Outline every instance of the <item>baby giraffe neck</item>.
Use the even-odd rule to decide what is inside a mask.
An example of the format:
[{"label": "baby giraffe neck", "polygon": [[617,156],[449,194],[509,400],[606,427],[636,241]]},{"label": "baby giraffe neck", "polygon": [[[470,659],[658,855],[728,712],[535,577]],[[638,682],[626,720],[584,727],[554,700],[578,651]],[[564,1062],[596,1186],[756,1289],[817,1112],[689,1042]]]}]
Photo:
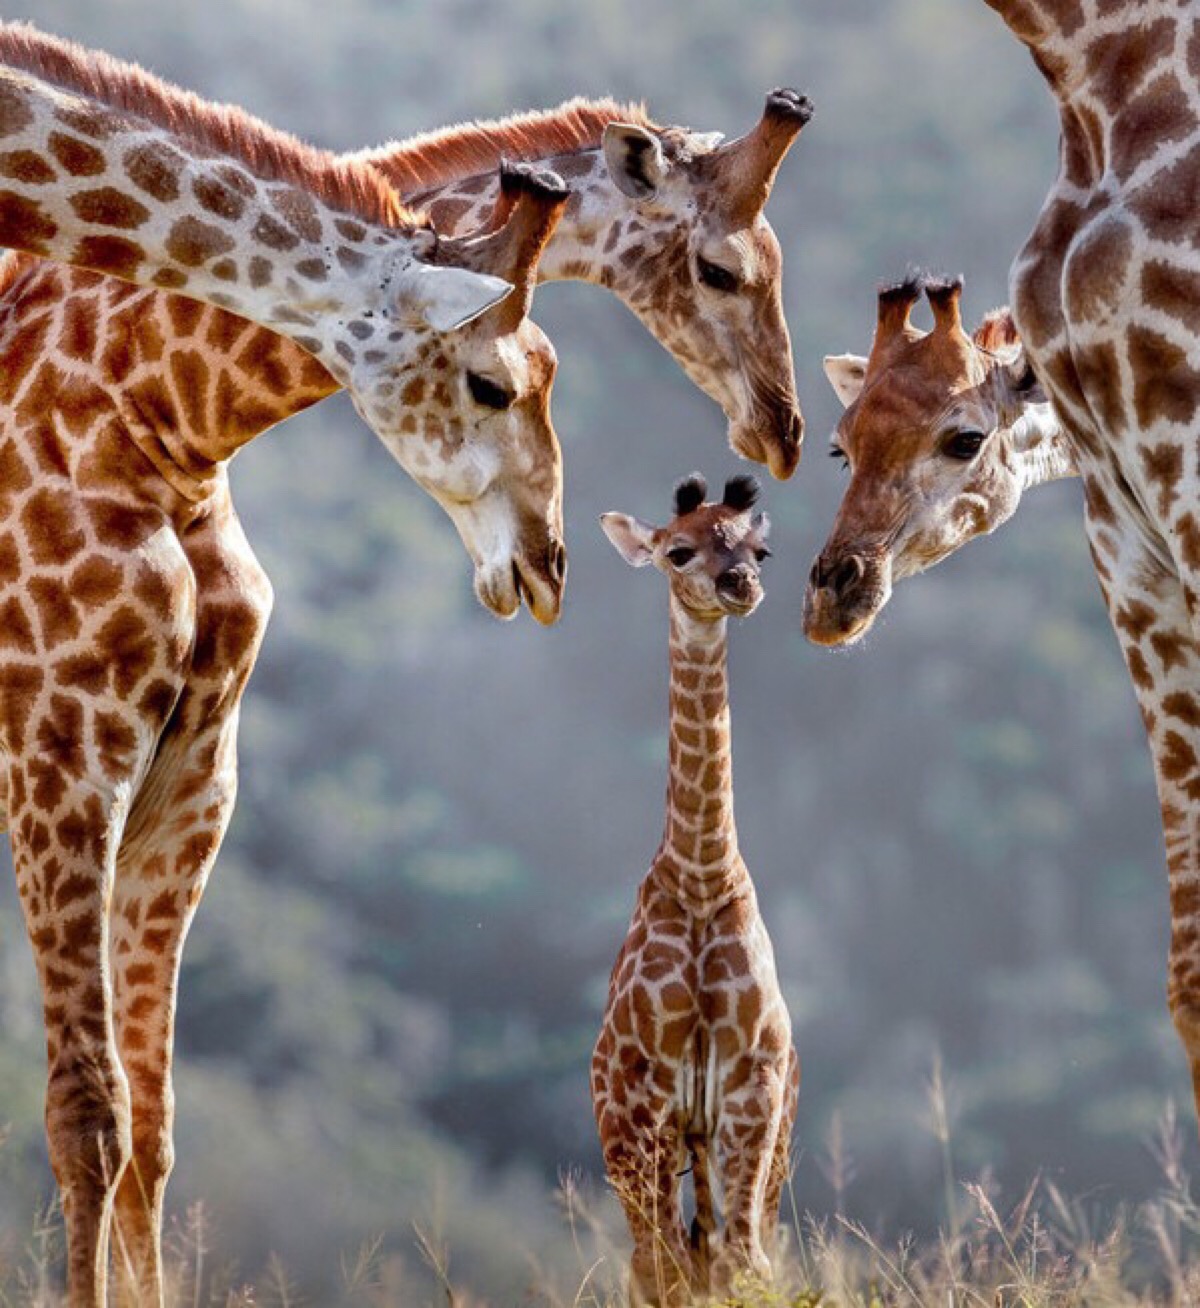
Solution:
[{"label": "baby giraffe neck", "polygon": [[731,736],[727,673],[727,619],[699,622],[672,595],[670,614],[670,703],[669,776],[665,832],[654,871],[680,899],[693,909],[713,908],[727,899],[745,874],[738,851],[733,806]]}]

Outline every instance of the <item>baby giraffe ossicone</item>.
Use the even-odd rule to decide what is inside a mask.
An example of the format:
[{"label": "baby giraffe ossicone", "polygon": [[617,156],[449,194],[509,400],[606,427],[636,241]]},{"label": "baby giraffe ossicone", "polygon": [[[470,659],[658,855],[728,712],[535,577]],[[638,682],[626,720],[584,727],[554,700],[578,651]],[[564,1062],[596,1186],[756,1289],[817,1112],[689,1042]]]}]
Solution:
[{"label": "baby giraffe ossicone", "polygon": [[[759,485],[748,475],[729,480],[721,503],[705,503],[706,483],[695,474],[675,488],[675,518],[661,529],[620,513],[602,515],[602,529],[627,562],[636,567],[652,564],[667,576],[670,589],[670,762],[664,837],[638,892],[632,923],[613,969],[604,1020],[592,1061],[592,1099],[609,1179],[622,1204],[634,1243],[631,1274],[632,1302],[672,1308],[710,1291],[723,1292],[742,1272],[767,1281],[798,1093],[799,1067],[769,939],[748,870],[739,852],[734,822],[727,664],[727,618],[749,616],[763,599],[759,567],[767,555],[768,518],[754,509]],[[696,1211],[689,1236],[684,1230],[680,1178],[691,1171]],[[724,1220],[718,1231],[714,1206],[714,1179]]]}]

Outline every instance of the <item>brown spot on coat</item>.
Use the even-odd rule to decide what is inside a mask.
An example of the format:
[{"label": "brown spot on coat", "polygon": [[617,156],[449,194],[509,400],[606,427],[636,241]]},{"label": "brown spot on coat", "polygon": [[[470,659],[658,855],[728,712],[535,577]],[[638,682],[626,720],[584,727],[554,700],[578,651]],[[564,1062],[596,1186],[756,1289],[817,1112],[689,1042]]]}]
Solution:
[{"label": "brown spot on coat", "polygon": [[25,129],[33,122],[34,116],[28,102],[27,94],[10,81],[0,81],[0,136],[8,136]]},{"label": "brown spot on coat", "polygon": [[138,200],[112,187],[102,187],[77,193],[69,198],[69,205],[83,222],[129,230],[142,226],[150,217],[150,210]]},{"label": "brown spot on coat", "polygon": [[227,220],[235,221],[241,217],[246,207],[246,201],[243,194],[216,177],[198,177],[193,184],[193,192],[203,208]]},{"label": "brown spot on coat", "polygon": [[0,245],[37,254],[48,253],[47,243],[57,234],[58,225],[46,214],[38,203],[9,190],[2,190],[0,194]]},{"label": "brown spot on coat", "polygon": [[233,237],[217,226],[188,215],[176,221],[167,237],[165,248],[169,256],[186,267],[197,267],[220,255],[227,254],[235,248],[236,243]]},{"label": "brown spot on coat", "polygon": [[125,155],[123,161],[126,173],[137,186],[155,199],[165,203],[176,200],[180,194],[179,175],[185,161],[183,155],[168,145],[158,142],[151,142],[134,148]]},{"label": "brown spot on coat", "polygon": [[86,544],[86,535],[78,524],[72,498],[43,488],[31,496],[22,510],[21,519],[27,542],[34,562],[39,565],[61,565],[70,561]]},{"label": "brown spot on coat", "polygon": [[49,135],[47,143],[50,151],[61,166],[72,176],[91,176],[103,173],[107,167],[106,157],[102,151],[90,143],[61,132],[53,132]]},{"label": "brown spot on coat", "polygon": [[1148,428],[1160,421],[1187,423],[1193,418],[1200,395],[1200,373],[1191,367],[1184,350],[1154,330],[1135,325],[1128,332],[1128,358],[1134,377],[1134,403],[1138,421],[1142,428]]},{"label": "brown spot on coat", "polygon": [[55,180],[56,176],[55,170],[36,152],[28,150],[19,150],[0,154],[0,176],[5,176],[29,185],[40,185],[49,183]]},{"label": "brown spot on coat", "polygon": [[77,244],[71,258],[71,262],[108,275],[129,279],[134,276],[143,259],[143,250],[139,245],[125,237],[105,235],[84,237]]}]

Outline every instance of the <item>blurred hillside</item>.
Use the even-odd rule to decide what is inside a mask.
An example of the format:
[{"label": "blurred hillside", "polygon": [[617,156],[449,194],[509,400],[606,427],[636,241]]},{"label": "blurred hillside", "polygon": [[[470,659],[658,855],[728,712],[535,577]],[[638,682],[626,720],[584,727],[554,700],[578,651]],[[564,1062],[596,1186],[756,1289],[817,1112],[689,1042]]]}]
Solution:
[{"label": "blurred hillside", "polygon": [[[806,646],[798,628],[803,579],[831,521],[843,474],[823,453],[838,407],[820,371],[821,355],[869,345],[876,284],[915,262],[966,275],[969,314],[1002,302],[1008,264],[1055,170],[1056,123],[1038,75],[985,5],[958,0],[588,0],[408,0],[228,0],[201,6],[146,0],[14,0],[7,13],[136,60],[213,98],[229,98],[330,148],[351,148],[445,123],[599,92],[646,99],[656,118],[736,134],[755,121],[768,88],[789,83],[813,95],[818,113],[784,167],[769,213],[785,247],[787,301],[810,440],[795,483],[765,488],[776,531],[765,610],[735,633],[732,654],[739,828],[776,946],[804,1069],[797,1202],[823,1212],[834,1200],[820,1163],[835,1113],[856,1165],[845,1208],[890,1230],[932,1228],[942,1216],[941,1154],[926,1121],[926,1082],[937,1049],[953,1087],[955,1167],[968,1176],[990,1167],[1010,1197],[1038,1170],[1103,1205],[1143,1197],[1156,1181],[1143,1141],[1168,1095],[1189,1104],[1186,1070],[1164,1008],[1167,897],[1150,769],[1137,713],[1086,555],[1076,486],[1043,489],[1001,535],[902,588],[867,647],[839,657]],[[172,1211],[202,1196],[213,1210],[220,1250],[252,1263],[272,1248],[310,1285],[335,1275],[339,1252],[377,1229],[409,1260],[412,1220],[445,1229],[462,1279],[498,1295],[525,1282],[524,1248],[551,1258],[561,1230],[549,1193],[560,1167],[599,1171],[585,1076],[608,970],[661,824],[665,769],[666,595],[657,577],[630,573],[596,529],[597,514],[613,507],[661,520],[674,479],[697,466],[715,482],[735,470],[719,414],[617,303],[591,287],[545,287],[535,310],[561,355],[554,410],[566,457],[570,597],[558,628],[497,624],[476,607],[456,537],[339,398],[272,433],[238,459],[233,480],[247,531],[276,585],[276,612],[243,717],[240,808],[189,944],[180,1022],[178,1157]],[[0,877],[0,1127],[0,1259],[23,1239],[50,1184],[41,1135],[41,1039],[34,976],[9,875]]]}]

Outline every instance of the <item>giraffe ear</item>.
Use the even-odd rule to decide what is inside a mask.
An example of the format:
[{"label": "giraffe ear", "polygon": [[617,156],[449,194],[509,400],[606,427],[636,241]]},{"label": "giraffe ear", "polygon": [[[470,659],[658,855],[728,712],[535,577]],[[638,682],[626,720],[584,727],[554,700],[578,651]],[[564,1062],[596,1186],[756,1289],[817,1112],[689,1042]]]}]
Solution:
[{"label": "giraffe ear", "polygon": [[637,201],[652,198],[661,186],[669,167],[658,137],[653,132],[636,125],[610,122],[604,129],[602,144],[606,163],[611,178],[621,192]]},{"label": "giraffe ear", "polygon": [[451,332],[465,325],[505,298],[513,289],[512,284],[504,279],[458,267],[415,263],[400,280],[399,292],[405,307],[412,309],[425,324],[440,333]]},{"label": "giraffe ear", "polygon": [[838,356],[825,356],[823,363],[825,373],[844,407],[848,407],[857,399],[863,388],[868,360],[864,357],[851,354],[845,354]]},{"label": "giraffe ear", "polygon": [[643,567],[650,563],[653,557],[656,528],[632,516],[610,511],[600,516],[600,524],[607,537],[630,566]]}]

